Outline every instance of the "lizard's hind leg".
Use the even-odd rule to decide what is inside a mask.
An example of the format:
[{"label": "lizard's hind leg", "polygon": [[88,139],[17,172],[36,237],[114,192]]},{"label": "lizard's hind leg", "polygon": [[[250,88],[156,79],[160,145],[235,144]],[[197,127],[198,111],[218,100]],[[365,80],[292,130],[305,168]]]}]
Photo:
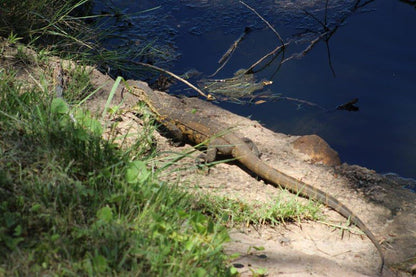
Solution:
[{"label": "lizard's hind leg", "polygon": [[261,154],[261,153],[258,148],[256,144],[249,138],[245,137],[240,138],[245,142],[250,149],[256,156],[260,158]]}]

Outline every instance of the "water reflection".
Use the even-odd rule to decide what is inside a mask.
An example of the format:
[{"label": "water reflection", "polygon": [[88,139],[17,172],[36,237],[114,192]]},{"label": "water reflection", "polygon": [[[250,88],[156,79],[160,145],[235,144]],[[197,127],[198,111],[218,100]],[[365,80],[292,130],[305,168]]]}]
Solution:
[{"label": "water reflection", "polygon": [[[255,0],[246,2],[275,27],[287,45],[284,52],[277,51],[252,69],[257,81],[266,80],[274,81],[272,85],[265,87],[271,93],[289,101],[267,102],[261,105],[242,106],[229,103],[221,103],[222,106],[243,115],[250,115],[274,130],[294,134],[318,133],[339,151],[344,161],[360,164],[384,172],[396,172],[407,177],[416,177],[416,113],[414,107],[416,97],[413,92],[416,86],[414,76],[416,60],[416,37],[412,26],[416,26],[416,17],[413,7],[398,1],[305,1],[290,1]],[[282,45],[262,20],[237,1],[225,0],[198,1],[194,0],[129,1],[113,0],[114,5],[122,11],[135,14],[130,19],[133,27],[120,29],[124,43],[141,42],[146,38],[180,54],[169,69],[179,74],[193,68],[203,73],[190,79],[194,83],[216,71],[220,65],[216,63],[244,31],[247,26],[253,29],[239,45],[226,65],[214,78],[219,79],[232,78],[235,72],[242,68],[248,69],[261,58]],[[360,101],[354,105],[360,108],[358,112],[337,111],[328,113],[356,98]],[[178,85],[170,87],[170,92],[177,93],[189,92],[186,87]],[[153,12],[141,13],[142,10],[158,7]],[[112,41],[112,47],[117,47],[118,42]],[[149,57],[150,62],[158,62]]]},{"label": "water reflection", "polygon": [[[291,15],[295,17],[302,13],[302,25],[297,26],[297,32],[292,34],[284,41],[277,30],[261,15],[254,8],[242,1],[239,2],[251,11],[276,35],[276,41],[280,43],[271,51],[266,54],[246,69],[241,69],[236,72],[233,77],[225,79],[204,79],[199,81],[202,89],[210,90],[213,95],[222,100],[230,100],[239,103],[250,103],[258,97],[254,93],[264,88],[266,84],[271,84],[273,81],[267,81],[255,82],[253,74],[260,72],[273,64],[273,62],[280,56],[280,61],[271,75],[268,80],[273,80],[283,64],[293,59],[299,59],[307,55],[319,42],[324,41],[326,48],[329,67],[335,78],[336,73],[332,64],[329,43],[331,38],[350,16],[360,11],[374,0],[363,1],[359,0],[353,1],[347,4],[344,1],[343,5],[336,1],[327,1],[321,2],[296,2],[278,1],[279,5],[271,5],[275,8],[280,7],[276,10],[282,10],[287,14],[292,11]],[[246,27],[243,33],[232,43],[230,48],[225,53],[218,62],[220,66],[210,77],[215,75],[222,70],[231,57],[234,52],[252,28]],[[344,104],[337,107],[337,110],[354,111],[358,111],[358,107],[352,105],[359,101],[357,99],[354,103]],[[267,96],[274,101],[282,99],[276,94],[268,93],[260,93],[262,99],[262,103],[266,101]],[[302,45],[306,45],[303,49],[298,52],[292,50],[290,46],[295,44],[298,47]],[[288,100],[293,98],[284,97]],[[311,20],[306,23],[306,19]],[[255,103],[259,103],[258,99]]]}]

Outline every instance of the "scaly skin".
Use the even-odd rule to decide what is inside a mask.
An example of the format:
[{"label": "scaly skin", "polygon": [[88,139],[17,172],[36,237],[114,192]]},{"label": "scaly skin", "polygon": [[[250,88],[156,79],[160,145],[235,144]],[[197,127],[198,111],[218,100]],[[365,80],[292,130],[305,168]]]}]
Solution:
[{"label": "scaly skin", "polygon": [[229,130],[223,126],[205,117],[198,116],[192,111],[179,99],[160,92],[151,90],[146,84],[135,81],[128,81],[127,86],[130,92],[146,104],[156,116],[156,119],[170,130],[176,138],[182,140],[187,139],[195,144],[199,144],[209,140],[206,158],[207,163],[215,160],[217,153],[227,155],[231,155],[247,168],[265,180],[277,186],[283,187],[294,193],[322,203],[333,209],[343,216],[348,219],[365,233],[375,246],[380,254],[381,262],[380,273],[382,272],[384,264],[384,257],[381,246],[373,234],[366,226],[363,221],[342,203],[332,196],[314,187],[292,177],[271,167],[265,163],[254,153],[245,140],[235,135]]}]

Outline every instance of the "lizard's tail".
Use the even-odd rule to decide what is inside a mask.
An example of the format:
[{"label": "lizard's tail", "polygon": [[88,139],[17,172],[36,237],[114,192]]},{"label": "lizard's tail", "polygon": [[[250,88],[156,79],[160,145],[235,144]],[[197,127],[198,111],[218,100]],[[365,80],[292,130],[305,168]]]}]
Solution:
[{"label": "lizard's tail", "polygon": [[378,251],[381,259],[380,274],[383,270],[384,264],[384,255],[381,246],[371,231],[366,226],[363,221],[342,203],[332,196],[324,192],[319,189],[305,183],[281,172],[280,172],[269,166],[259,159],[254,155],[249,157],[246,155],[238,155],[244,153],[234,153],[239,161],[257,175],[275,185],[283,187],[295,193],[305,197],[322,203],[333,209],[340,214],[349,220],[364,232],[366,236],[370,239]]}]

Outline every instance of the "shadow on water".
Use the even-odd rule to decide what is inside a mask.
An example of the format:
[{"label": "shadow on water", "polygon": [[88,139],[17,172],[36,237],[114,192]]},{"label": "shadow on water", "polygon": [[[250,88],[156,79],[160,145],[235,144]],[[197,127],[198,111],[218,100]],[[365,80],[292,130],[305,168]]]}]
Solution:
[{"label": "shadow on water", "polygon": [[[233,89],[223,90],[224,94],[218,94],[217,99],[230,101],[222,101],[218,104],[241,115],[251,116],[273,130],[298,135],[316,133],[329,142],[340,154],[343,161],[363,165],[383,173],[394,172],[407,177],[416,178],[416,111],[415,107],[416,37],[412,26],[416,26],[416,14],[414,1],[382,1],[320,0],[274,1],[270,0],[246,1],[261,16],[274,27],[282,38],[285,47],[268,56],[263,62],[250,69],[258,60],[282,45],[275,33],[251,10],[237,1],[225,0],[187,0],[139,1],[112,0],[112,5],[117,7],[120,13],[127,15],[128,21],[119,20],[114,31],[121,36],[108,42],[110,47],[126,44],[139,45],[145,41],[152,41],[176,61],[167,63],[160,62],[160,66],[170,66],[169,70],[179,74],[193,69],[201,73],[192,75],[190,81],[204,88],[204,80],[211,80],[210,86],[218,90],[221,86],[213,85],[212,80],[231,80]],[[214,77],[210,76],[222,65],[217,62],[233,44],[237,44],[223,67]],[[179,83],[168,88],[171,93],[193,93]],[[97,0],[95,11],[108,10],[108,6]],[[235,74],[242,68],[252,74],[243,78]],[[244,91],[243,95],[227,95],[227,91],[236,93]],[[159,63],[150,57],[145,62]],[[240,105],[251,101],[258,104]],[[252,30],[244,35],[246,27]]]}]

